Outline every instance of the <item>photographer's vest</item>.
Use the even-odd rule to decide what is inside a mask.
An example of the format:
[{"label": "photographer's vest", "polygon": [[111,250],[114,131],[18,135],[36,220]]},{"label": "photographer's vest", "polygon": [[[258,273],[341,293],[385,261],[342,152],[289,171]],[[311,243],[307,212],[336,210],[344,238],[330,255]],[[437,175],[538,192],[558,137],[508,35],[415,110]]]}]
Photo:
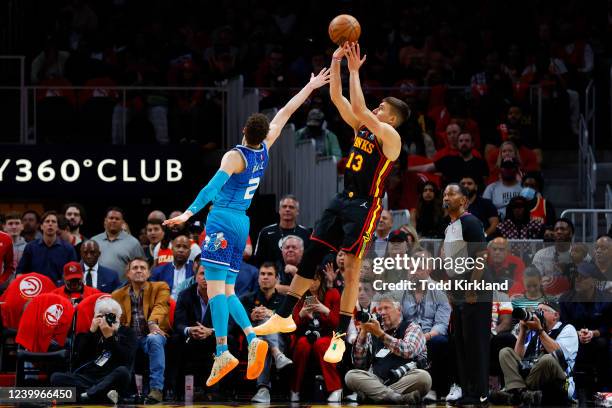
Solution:
[{"label": "photographer's vest", "polygon": [[[537,357],[541,354],[546,352],[545,351],[541,343],[537,334],[534,334],[530,340],[527,347],[524,355],[524,359],[533,358]],[[548,336],[555,340],[567,324],[565,323],[548,333]]]},{"label": "photographer's vest", "polygon": [[[372,336],[372,351],[373,361],[372,365],[373,373],[384,381],[388,380],[390,376],[390,370],[394,369],[411,361],[411,359],[405,359],[389,351],[384,357],[377,357],[378,353],[385,348],[383,341],[376,337]],[[410,323],[404,320],[400,324],[391,336],[397,339],[403,339],[406,331]]]}]

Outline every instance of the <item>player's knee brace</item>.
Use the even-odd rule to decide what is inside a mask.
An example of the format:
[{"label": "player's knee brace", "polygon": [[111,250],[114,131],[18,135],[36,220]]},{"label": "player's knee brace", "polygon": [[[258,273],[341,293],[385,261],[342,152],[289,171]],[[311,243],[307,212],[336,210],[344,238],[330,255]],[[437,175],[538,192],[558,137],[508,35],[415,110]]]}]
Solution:
[{"label": "player's knee brace", "polygon": [[316,271],[325,256],[331,252],[330,248],[323,244],[317,241],[311,240],[308,245],[303,255],[302,260],[298,268],[298,275],[304,278],[313,279]]}]

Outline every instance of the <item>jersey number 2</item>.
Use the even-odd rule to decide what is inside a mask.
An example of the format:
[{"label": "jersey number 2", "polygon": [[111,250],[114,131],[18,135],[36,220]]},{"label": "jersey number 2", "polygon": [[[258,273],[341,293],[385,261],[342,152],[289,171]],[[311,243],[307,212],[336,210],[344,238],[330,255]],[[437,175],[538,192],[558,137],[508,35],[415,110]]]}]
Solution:
[{"label": "jersey number 2", "polygon": [[360,154],[355,154],[355,152],[352,152],[347,162],[346,167],[346,168],[350,168],[354,171],[357,172],[361,170],[363,161],[363,156]]},{"label": "jersey number 2", "polygon": [[252,199],[254,196],[254,194],[257,189],[259,185],[260,179],[260,177],[256,177],[249,180],[249,186],[246,190],[245,192],[244,199]]}]

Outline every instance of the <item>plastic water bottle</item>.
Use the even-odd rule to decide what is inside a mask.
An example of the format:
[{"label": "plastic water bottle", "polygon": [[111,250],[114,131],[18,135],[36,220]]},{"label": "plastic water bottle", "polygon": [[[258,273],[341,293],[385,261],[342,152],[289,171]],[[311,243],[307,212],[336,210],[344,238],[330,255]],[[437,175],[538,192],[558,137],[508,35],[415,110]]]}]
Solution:
[{"label": "plastic water bottle", "polygon": [[185,390],[184,399],[185,403],[193,403],[194,389],[193,390],[194,384],[194,376],[192,375],[186,375],[185,378]]}]

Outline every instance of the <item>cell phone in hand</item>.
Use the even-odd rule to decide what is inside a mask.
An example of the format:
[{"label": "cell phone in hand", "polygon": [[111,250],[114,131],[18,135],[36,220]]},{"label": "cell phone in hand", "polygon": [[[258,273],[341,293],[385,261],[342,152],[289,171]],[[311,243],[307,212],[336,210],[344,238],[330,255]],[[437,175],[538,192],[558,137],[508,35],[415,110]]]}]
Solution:
[{"label": "cell phone in hand", "polygon": [[306,297],[304,303],[306,305],[311,305],[316,303],[317,301],[315,296],[310,295]]}]

